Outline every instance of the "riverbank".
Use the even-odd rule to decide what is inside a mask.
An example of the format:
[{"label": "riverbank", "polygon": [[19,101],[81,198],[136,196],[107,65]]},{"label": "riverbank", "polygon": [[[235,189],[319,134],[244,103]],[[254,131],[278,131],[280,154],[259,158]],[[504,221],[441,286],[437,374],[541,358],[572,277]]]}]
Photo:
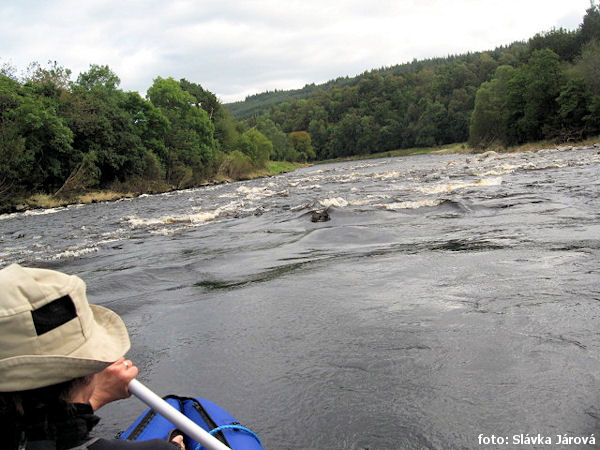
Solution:
[{"label": "riverbank", "polygon": [[[135,186],[120,182],[111,189],[93,190],[67,196],[58,196],[50,194],[35,194],[21,198],[6,204],[0,205],[0,214],[25,211],[35,209],[45,209],[61,207],[76,204],[89,204],[103,202],[114,201],[125,198],[133,198],[143,194],[157,194],[172,191],[177,189],[166,184],[154,184],[142,188],[139,184]],[[265,169],[253,171],[245,174],[239,178],[235,179],[221,175],[197,187],[220,184],[259,178],[264,178],[295,170],[299,168],[307,166],[307,164],[282,161],[269,161]]]},{"label": "riverbank", "polygon": [[[35,194],[0,206],[0,214],[15,212],[20,212],[33,209],[42,209],[62,207],[74,204],[87,204],[110,201],[114,201],[125,198],[133,198],[143,194],[157,194],[178,189],[164,184],[154,184],[150,187],[135,186],[133,189],[129,189],[127,183],[120,183],[111,189],[99,190],[92,190],[81,193],[63,197],[49,194]],[[482,149],[472,148],[466,143],[458,143],[450,145],[433,147],[402,149],[365,155],[356,155],[345,158],[339,158],[320,161],[315,161],[314,164],[320,164],[359,160],[400,157],[423,154],[475,154],[493,151],[497,153],[513,153],[554,149],[567,150],[594,147],[600,149],[600,136],[572,143],[559,145],[552,141],[543,141],[533,142],[511,147],[491,146]],[[235,179],[221,175],[217,178],[208,181],[200,186],[219,184],[273,176],[278,174],[292,171],[310,165],[306,163],[295,163],[284,161],[268,161],[266,169],[254,171]]]},{"label": "riverbank", "polygon": [[556,142],[550,140],[533,142],[515,146],[505,147],[498,145],[492,145],[485,148],[474,148],[465,143],[457,143],[449,145],[429,147],[424,147],[394,150],[366,155],[354,155],[349,157],[324,160],[315,162],[315,164],[319,164],[359,160],[398,157],[426,154],[471,154],[484,153],[489,151],[493,151],[497,153],[513,153],[531,151],[538,151],[548,149],[564,149],[586,147],[592,146],[596,144],[600,147],[600,135],[577,142],[566,144],[557,145]]}]

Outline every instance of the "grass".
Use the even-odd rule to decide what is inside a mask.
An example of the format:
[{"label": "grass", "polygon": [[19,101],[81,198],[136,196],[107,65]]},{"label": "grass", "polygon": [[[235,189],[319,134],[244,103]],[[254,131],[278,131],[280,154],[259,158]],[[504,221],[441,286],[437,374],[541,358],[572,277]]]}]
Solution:
[{"label": "grass", "polygon": [[320,164],[336,162],[383,158],[408,156],[433,153],[470,153],[474,151],[465,143],[450,144],[452,145],[429,147],[422,147],[395,150],[363,155],[356,155],[319,161],[316,161],[315,164]]},{"label": "grass", "polygon": [[296,163],[285,161],[269,161],[267,164],[267,169],[270,175],[276,175],[281,173],[290,172],[299,168],[307,166],[306,164]]},{"label": "grass", "polygon": [[517,152],[534,151],[542,149],[548,149],[560,147],[573,147],[593,145],[600,142],[600,136],[595,136],[577,142],[573,142],[558,144],[554,140],[549,140],[527,143],[521,145],[504,148],[500,147],[499,149],[494,148],[490,148],[490,150],[494,150],[500,152],[508,152],[510,153]]},{"label": "grass", "polygon": [[109,201],[113,201],[122,198],[131,198],[135,195],[131,193],[116,192],[114,191],[92,191],[66,198],[56,196],[48,194],[35,194],[23,200],[22,205],[26,207],[22,209],[37,208],[53,208],[66,206],[70,204],[88,204]]},{"label": "grass", "polygon": [[476,153],[482,153],[488,151],[495,151],[499,153],[510,153],[532,151],[544,149],[551,149],[559,147],[574,147],[591,145],[600,142],[600,136],[596,136],[578,142],[558,144],[554,140],[537,141],[515,146],[505,147],[501,145],[494,145],[481,149],[477,149],[470,146],[466,143],[456,143],[443,146],[416,148],[402,149],[364,155],[355,155],[347,157],[316,161],[315,164],[322,164],[336,162],[372,159],[407,156],[423,154],[453,154]]}]

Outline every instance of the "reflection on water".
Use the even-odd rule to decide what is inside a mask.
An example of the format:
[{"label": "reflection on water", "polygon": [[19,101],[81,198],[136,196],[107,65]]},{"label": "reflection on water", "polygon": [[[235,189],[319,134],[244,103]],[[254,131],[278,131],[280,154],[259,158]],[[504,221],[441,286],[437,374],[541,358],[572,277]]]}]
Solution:
[{"label": "reflection on water", "polygon": [[[221,404],[258,433],[268,449],[306,449],[478,448],[478,434],[508,436],[521,433],[584,436],[598,431],[600,410],[597,318],[600,314],[600,190],[598,149],[498,155],[433,155],[321,165],[270,178],[97,204],[0,216],[0,263],[20,262],[80,274],[87,282],[90,299],[121,313],[132,335],[131,357],[140,367],[142,380],[158,392],[202,396]],[[143,409],[135,399],[106,407],[102,413],[104,433],[117,432]],[[331,221],[311,222],[311,211],[327,208]]]}]

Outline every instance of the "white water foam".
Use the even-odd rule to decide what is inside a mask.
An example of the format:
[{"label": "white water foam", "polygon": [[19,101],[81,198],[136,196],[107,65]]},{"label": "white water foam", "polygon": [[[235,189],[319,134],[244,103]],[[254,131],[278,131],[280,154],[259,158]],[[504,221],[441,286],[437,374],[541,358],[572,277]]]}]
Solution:
[{"label": "white water foam", "polygon": [[257,187],[249,188],[245,186],[240,186],[237,190],[238,193],[245,195],[248,200],[258,200],[267,197],[275,195],[275,192],[270,190],[265,187]]},{"label": "white water foam", "polygon": [[1,214],[0,216],[0,220],[6,220],[11,219],[17,217],[23,213],[8,213],[6,214]]},{"label": "white water foam", "polygon": [[63,211],[67,209],[64,207],[60,207],[56,208],[40,209],[28,210],[23,213],[24,216],[34,216],[52,214],[62,211]]},{"label": "white water foam", "polygon": [[231,198],[237,198],[239,195],[236,193],[231,192],[233,193],[227,193],[219,195],[218,198],[226,198],[224,199]]},{"label": "white water foam", "polygon": [[198,225],[213,220],[218,217],[221,212],[221,208],[211,212],[200,212],[192,214],[178,215],[175,216],[171,215],[153,218],[140,218],[133,216],[122,218],[133,228],[156,227],[161,225],[183,223],[193,225]]},{"label": "white water foam", "polygon": [[189,227],[185,227],[169,228],[162,228],[150,231],[150,234],[157,235],[165,236],[169,235],[174,234],[177,232],[185,230],[185,229]]},{"label": "white water foam", "polygon": [[79,248],[68,248],[52,256],[49,260],[58,260],[68,258],[74,258],[97,252],[99,250],[97,246],[93,245],[95,246],[91,246]]},{"label": "white water foam", "polygon": [[428,199],[430,200],[413,201],[397,202],[386,204],[380,205],[384,208],[388,210],[416,209],[424,207],[432,207],[437,206],[446,200],[440,199]]},{"label": "white water foam", "polygon": [[473,182],[460,182],[448,184],[440,184],[429,187],[424,187],[420,186],[415,189],[418,191],[427,194],[436,194],[448,192],[469,187],[484,186],[499,186],[502,182],[502,177],[496,177],[494,178],[483,178],[477,181]]},{"label": "white water foam", "polygon": [[331,198],[327,199],[319,200],[319,202],[323,207],[327,208],[332,206],[337,207],[344,207],[348,205],[348,201],[340,197],[335,197],[337,198]]},{"label": "white water foam", "polygon": [[380,173],[373,174],[373,178],[383,180],[398,178],[402,177],[404,175],[400,172],[396,171],[392,171],[388,172]]},{"label": "white water foam", "polygon": [[341,176],[336,179],[336,182],[341,183],[351,183],[362,177],[360,173],[356,172],[347,175]]},{"label": "white water foam", "polygon": [[475,176],[483,177],[492,176],[497,176],[504,175],[512,173],[519,168],[519,166],[511,165],[502,165],[497,169],[479,173],[477,172],[473,172],[474,177]]},{"label": "white water foam", "polygon": [[68,209],[68,207],[55,207],[57,208],[37,209],[27,210],[22,212],[18,212],[3,214],[0,215],[0,220],[5,220],[23,216],[23,217],[44,215],[57,213]]}]

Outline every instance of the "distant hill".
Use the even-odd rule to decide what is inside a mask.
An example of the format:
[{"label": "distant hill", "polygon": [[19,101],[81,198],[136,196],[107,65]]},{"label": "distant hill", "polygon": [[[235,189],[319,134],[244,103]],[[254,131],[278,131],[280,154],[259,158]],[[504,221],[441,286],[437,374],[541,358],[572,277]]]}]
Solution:
[{"label": "distant hill", "polygon": [[268,112],[271,106],[277,105],[281,103],[308,97],[314,91],[328,87],[336,86],[340,87],[349,84],[355,79],[346,77],[342,77],[320,85],[311,84],[299,89],[287,90],[280,90],[268,91],[248,96],[245,100],[231,103],[223,104],[232,114],[237,120],[242,120]]},{"label": "distant hill", "polygon": [[[411,62],[366,71],[359,75],[351,77],[343,76],[318,85],[314,84],[308,84],[299,89],[268,91],[248,96],[242,101],[223,104],[237,120],[242,120],[261,115],[268,112],[272,106],[278,105],[284,102],[289,102],[300,99],[306,99],[313,93],[320,90],[327,90],[333,88],[342,88],[358,84],[360,80],[373,74],[378,74],[383,76],[387,74],[398,75],[404,75],[417,72],[427,67],[435,68],[456,61],[470,62],[478,59],[482,52],[476,52],[422,60],[415,59]],[[514,43],[507,47],[502,46],[486,54],[498,54],[516,45],[522,45],[522,43]]]}]

